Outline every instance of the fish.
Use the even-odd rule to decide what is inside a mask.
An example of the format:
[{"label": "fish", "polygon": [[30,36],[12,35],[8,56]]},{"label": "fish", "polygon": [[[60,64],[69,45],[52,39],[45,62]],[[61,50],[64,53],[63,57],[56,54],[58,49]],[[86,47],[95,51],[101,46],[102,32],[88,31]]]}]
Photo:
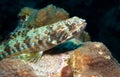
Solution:
[{"label": "fish", "polygon": [[[22,54],[24,55],[26,53],[30,53],[31,57],[29,61],[34,61],[38,59],[43,55],[45,51],[50,49],[62,43],[63,43],[72,38],[78,34],[81,34],[84,30],[86,26],[86,24],[87,24],[85,20],[76,16],[73,17],[65,20],[63,20],[59,21],[50,25],[47,25],[40,27],[30,29],[24,28],[20,29],[12,34],[7,41],[5,41],[0,44],[0,58],[1,60],[5,58],[13,56]],[[37,52],[37,56],[36,54]]]}]

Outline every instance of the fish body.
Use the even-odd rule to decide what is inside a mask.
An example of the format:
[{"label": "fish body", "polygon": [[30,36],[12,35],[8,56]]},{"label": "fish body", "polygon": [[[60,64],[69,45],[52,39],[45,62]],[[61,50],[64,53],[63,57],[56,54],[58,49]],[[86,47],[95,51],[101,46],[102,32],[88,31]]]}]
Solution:
[{"label": "fish body", "polygon": [[43,52],[52,48],[64,42],[73,37],[77,34],[83,32],[86,25],[85,19],[84,21],[83,19],[76,17],[72,17],[72,18],[61,21],[59,21],[50,25],[42,26],[43,27],[34,28],[27,30],[27,28],[23,29],[20,30],[15,32],[10,36],[9,40],[5,41],[6,42],[1,43],[0,48],[0,59],[2,59],[6,57],[18,54],[29,52],[33,53],[38,52]]}]

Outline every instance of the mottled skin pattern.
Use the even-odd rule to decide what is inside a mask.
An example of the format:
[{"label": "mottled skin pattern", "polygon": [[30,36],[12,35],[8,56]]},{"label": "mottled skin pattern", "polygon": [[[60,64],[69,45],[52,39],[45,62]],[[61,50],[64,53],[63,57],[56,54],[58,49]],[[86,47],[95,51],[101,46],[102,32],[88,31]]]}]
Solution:
[{"label": "mottled skin pattern", "polygon": [[77,17],[75,17],[62,21],[60,21],[56,23],[37,28],[33,28],[29,30],[29,28],[27,31],[27,28],[20,29],[20,30],[15,32],[10,36],[9,40],[8,40],[4,42],[0,45],[0,59],[13,55],[20,54],[20,53],[33,52],[40,52],[40,54],[42,54],[41,52],[43,52],[54,47],[59,44],[62,43],[71,38],[77,34],[83,32],[86,25],[86,24],[85,20],[81,19]]}]

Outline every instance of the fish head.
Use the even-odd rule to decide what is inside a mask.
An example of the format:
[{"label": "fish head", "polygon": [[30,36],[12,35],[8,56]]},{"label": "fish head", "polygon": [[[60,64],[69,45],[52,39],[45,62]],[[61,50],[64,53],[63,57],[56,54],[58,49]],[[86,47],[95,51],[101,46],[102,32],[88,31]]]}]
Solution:
[{"label": "fish head", "polygon": [[84,30],[86,26],[86,24],[87,24],[85,20],[75,16],[74,17],[65,21],[66,26],[68,27],[69,33],[69,37],[67,38],[70,38],[78,34],[81,34]]},{"label": "fish head", "polygon": [[50,35],[52,40],[55,40],[60,43],[62,42],[66,42],[65,41],[70,39],[78,34],[81,34],[84,30],[86,26],[86,21],[85,20],[75,16],[74,17],[61,21],[58,22],[52,25],[52,27]]}]

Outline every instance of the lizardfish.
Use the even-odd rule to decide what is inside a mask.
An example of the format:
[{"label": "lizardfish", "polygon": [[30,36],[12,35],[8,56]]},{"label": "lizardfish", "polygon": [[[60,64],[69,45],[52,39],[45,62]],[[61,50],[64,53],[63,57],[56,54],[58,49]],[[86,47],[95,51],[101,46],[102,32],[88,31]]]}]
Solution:
[{"label": "lizardfish", "polygon": [[[75,16],[71,18],[65,20],[59,21],[50,25],[48,25],[36,28],[33,28],[29,30],[21,30],[14,32],[15,33],[11,35],[9,39],[5,42],[1,43],[0,48],[0,59],[1,59],[19,54],[28,53],[28,52],[33,54],[34,53],[39,52],[40,57],[44,52],[45,51],[50,49],[68,40],[78,34],[82,33],[84,30],[86,26],[86,24],[85,20]],[[34,57],[34,56],[35,55],[31,56]]]}]

